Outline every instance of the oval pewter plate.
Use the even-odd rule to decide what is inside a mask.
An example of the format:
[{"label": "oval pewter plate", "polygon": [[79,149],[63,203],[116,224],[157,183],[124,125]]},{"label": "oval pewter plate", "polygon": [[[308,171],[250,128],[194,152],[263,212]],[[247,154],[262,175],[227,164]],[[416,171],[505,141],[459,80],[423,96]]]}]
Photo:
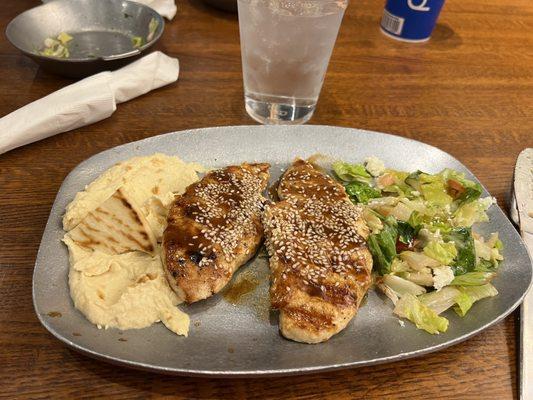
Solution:
[{"label": "oval pewter plate", "polygon": [[214,167],[244,162],[261,161],[272,163],[272,183],[295,156],[306,157],[319,153],[348,161],[359,162],[372,155],[379,157],[391,168],[410,170],[419,169],[434,173],[448,167],[463,171],[473,180],[473,175],[456,159],[437,148],[415,141],[391,135],[354,129],[307,125],[290,127],[269,126],[220,127],[170,133],[119,146],[98,154],[81,163],[68,175],[60,189],[50,215],[38,254],[33,279],[34,306],[41,323],[55,336],[69,346],[90,356],[135,368],[171,374],[229,377],[299,374],[381,363],[417,356],[439,350],[464,340],[501,320],[519,305],[531,282],[531,262],[519,235],[499,207],[494,206],[489,210],[490,222],[476,228],[481,234],[498,231],[504,244],[504,261],[494,282],[500,295],[478,302],[463,320],[450,310],[444,314],[451,322],[446,334],[432,335],[416,329],[410,322],[401,327],[393,313],[391,304],[375,291],[371,291],[366,302],[346,329],[325,343],[317,345],[299,344],[282,338],[278,333],[277,316],[269,311],[268,294],[268,267],[266,259],[257,257],[239,270],[232,283],[252,276],[261,282],[254,291],[242,297],[236,305],[229,303],[223,293],[191,306],[179,306],[191,316],[191,328],[188,338],[176,336],[160,323],[145,329],[120,332],[116,329],[100,330],[91,324],[72,305],[67,281],[68,265],[67,249],[60,241],[63,235],[61,220],[65,207],[84,186],[113,164],[131,157],[161,152]]}]

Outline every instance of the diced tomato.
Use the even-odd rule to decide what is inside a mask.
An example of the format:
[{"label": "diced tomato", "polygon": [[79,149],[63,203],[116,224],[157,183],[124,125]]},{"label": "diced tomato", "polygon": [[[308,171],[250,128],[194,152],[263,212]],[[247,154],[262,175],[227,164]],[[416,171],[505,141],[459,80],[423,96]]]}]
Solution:
[{"label": "diced tomato", "polygon": [[459,197],[465,191],[465,187],[459,182],[456,180],[452,179],[448,179],[447,184],[447,193],[455,199]]},{"label": "diced tomato", "polygon": [[404,243],[397,239],[396,245],[396,249],[397,253],[402,253],[400,252],[411,250],[414,248],[414,244],[412,240],[408,243]]},{"label": "diced tomato", "polygon": [[379,187],[384,188],[388,186],[395,184],[394,177],[392,174],[386,174],[379,177],[377,182]]}]

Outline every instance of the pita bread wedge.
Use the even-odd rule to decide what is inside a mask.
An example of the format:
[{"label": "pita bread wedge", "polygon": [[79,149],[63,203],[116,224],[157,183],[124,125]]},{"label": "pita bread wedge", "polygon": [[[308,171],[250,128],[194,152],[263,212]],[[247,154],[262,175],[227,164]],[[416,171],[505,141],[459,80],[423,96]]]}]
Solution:
[{"label": "pita bread wedge", "polygon": [[115,165],[106,171],[82,191],[77,193],[73,201],[67,206],[63,221],[64,230],[69,231],[75,228],[88,214],[99,206],[120,188],[124,189],[128,195],[130,200],[140,207],[141,211],[147,218],[154,232],[160,232],[159,238],[165,228],[161,224],[166,221],[166,215],[159,215],[158,210],[152,208],[153,199],[159,200],[166,209],[174,199],[173,193],[181,194],[191,184],[198,180],[197,172],[203,172],[203,168],[199,165],[194,163],[186,163],[177,157],[157,153],[149,156],[134,157]]},{"label": "pita bread wedge", "polygon": [[88,213],[78,225],[67,234],[76,244],[87,249],[97,250],[109,254],[120,254],[132,251],[141,251],[146,253],[153,254],[156,248],[156,239],[144,215],[123,188],[120,188],[98,207]]}]

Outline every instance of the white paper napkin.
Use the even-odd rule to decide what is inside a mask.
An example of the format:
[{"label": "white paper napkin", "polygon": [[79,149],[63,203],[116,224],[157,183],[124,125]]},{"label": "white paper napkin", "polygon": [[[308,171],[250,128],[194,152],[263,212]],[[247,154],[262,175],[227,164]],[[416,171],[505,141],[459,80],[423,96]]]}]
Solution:
[{"label": "white paper napkin", "polygon": [[168,19],[168,20],[172,20],[176,14],[177,8],[174,0],[135,0],[133,1],[147,5],[156,11],[162,16]]},{"label": "white paper napkin", "polygon": [[99,121],[108,117],[116,110],[116,104],[124,102],[158,88],[176,81],[179,73],[179,63],[177,59],[169,57],[158,51],[150,54],[118,70],[111,72],[103,72],[84,79],[25,106],[0,119],[0,154],[21,146],[64,132]]}]

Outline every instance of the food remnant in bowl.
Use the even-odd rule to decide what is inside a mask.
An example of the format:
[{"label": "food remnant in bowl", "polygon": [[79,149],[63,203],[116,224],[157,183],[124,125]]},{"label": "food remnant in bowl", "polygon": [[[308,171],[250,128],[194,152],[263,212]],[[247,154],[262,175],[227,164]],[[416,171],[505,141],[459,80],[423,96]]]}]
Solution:
[{"label": "food remnant in bowl", "polygon": [[51,311],[53,312],[49,312],[47,315],[52,318],[61,317],[62,317],[62,314],[61,313],[56,311]]},{"label": "food remnant in bowl", "polygon": [[60,58],[70,58],[70,53],[68,47],[68,43],[72,41],[73,37],[68,34],[62,31],[56,38],[46,38],[44,41],[44,46],[43,50],[39,51],[39,54],[44,56]]},{"label": "food remnant in bowl", "polygon": [[[146,327],[160,321],[169,329],[179,335],[187,335],[189,327],[189,317],[175,306],[182,301],[170,288],[166,279],[161,259],[159,242],[166,223],[166,215],[175,195],[183,192],[187,186],[198,180],[197,172],[204,171],[198,164],[185,163],[178,158],[159,154],[145,157],[135,157],[111,167],[79,193],[67,207],[63,222],[66,233],[63,240],[68,247],[70,264],[69,279],[70,293],[76,308],[82,312],[89,321],[101,328],[137,329]],[[145,238],[153,237],[152,248],[140,246],[144,243],[140,233]]]},{"label": "food remnant in bowl", "polygon": [[140,48],[144,43],[144,41],[142,37],[138,36],[133,36],[131,40],[132,40],[132,44],[133,48]]},{"label": "food remnant in bowl", "polygon": [[148,42],[150,42],[153,38],[156,31],[159,25],[159,21],[157,19],[153,18],[152,17],[149,23],[148,32],[148,34],[146,40]]},{"label": "food remnant in bowl", "polygon": [[144,38],[140,36],[132,36],[131,40],[133,48],[139,48],[141,47],[152,40],[159,25],[159,21],[155,18],[151,18],[151,19],[148,26],[148,33],[146,37],[146,41]]},{"label": "food remnant in bowl", "polygon": [[464,174],[447,168],[436,174],[429,174],[421,171],[409,172],[387,169],[382,161],[374,157],[369,157],[364,164],[352,164],[340,161],[333,163],[334,175],[343,183],[346,191],[352,201],[364,207],[364,216],[372,232],[367,241],[374,260],[376,286],[395,304],[394,313],[400,317],[410,320],[420,329],[436,334],[447,331],[449,321],[440,314],[451,307],[462,318],[477,300],[498,295],[497,289],[490,283],[495,276],[502,258],[501,251],[503,246],[496,233],[492,233],[489,238],[484,238],[472,229],[473,224],[488,221],[487,209],[495,202],[491,197],[481,198],[482,186],[466,178]]}]

